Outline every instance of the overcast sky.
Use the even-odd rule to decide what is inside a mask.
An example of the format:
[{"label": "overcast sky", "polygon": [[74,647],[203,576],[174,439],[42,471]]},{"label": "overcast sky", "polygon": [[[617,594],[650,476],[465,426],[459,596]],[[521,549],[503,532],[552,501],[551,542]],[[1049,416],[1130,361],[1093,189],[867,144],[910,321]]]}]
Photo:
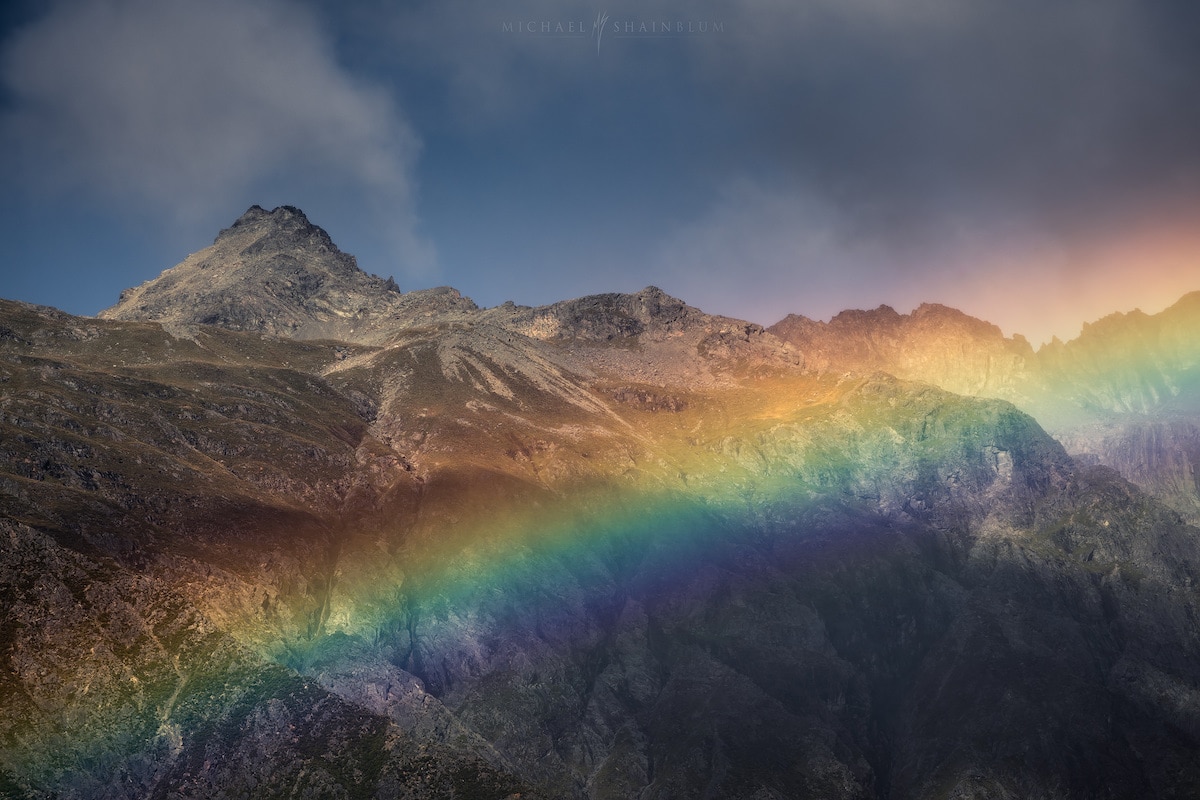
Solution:
[{"label": "overcast sky", "polygon": [[451,284],[483,305],[544,303],[601,291],[635,291],[651,283],[705,310],[769,324],[792,312],[823,319],[844,308],[888,304],[904,312],[925,300],[953,305],[1035,341],[1076,335],[1080,323],[1119,310],[1158,311],[1200,282],[1200,3],[1138,0],[642,0],[430,0],[426,2],[249,0],[65,0],[7,4],[0,21],[0,233],[5,247],[0,294],[91,315],[203,246],[251,205],[298,205],[368,272],[393,276],[404,290]]}]

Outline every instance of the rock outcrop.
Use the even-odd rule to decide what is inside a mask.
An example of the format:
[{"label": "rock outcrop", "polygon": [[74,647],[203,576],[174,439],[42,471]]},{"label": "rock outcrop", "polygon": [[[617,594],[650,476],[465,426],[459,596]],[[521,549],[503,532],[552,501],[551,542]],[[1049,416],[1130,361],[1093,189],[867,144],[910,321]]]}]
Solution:
[{"label": "rock outcrop", "polygon": [[359,269],[354,257],[340,251],[323,229],[311,224],[300,209],[284,205],[269,212],[255,205],[221,233],[212,244],[154,279],[122,293],[118,303],[100,313],[101,319],[152,320],[186,334],[199,324],[301,339],[335,339],[352,341],[386,327],[388,319],[417,317],[424,311],[442,312],[455,309],[475,309],[475,305],[451,289],[435,290],[404,296],[393,280],[371,276]]},{"label": "rock outcrop", "polygon": [[826,323],[793,314],[767,329],[803,352],[810,367],[820,370],[839,370],[865,374],[882,370],[903,379],[924,382],[961,394],[1017,400],[1021,397],[1033,368],[1034,350],[1021,335],[1006,339],[998,327],[940,304],[923,304],[906,316],[885,305],[871,311],[843,311]]},{"label": "rock outcrop", "polygon": [[910,315],[901,315],[885,306],[873,311],[846,311],[824,324],[793,315],[767,329],[802,352],[807,364],[824,372],[864,374],[880,371],[966,395],[1007,399],[1034,416],[1074,454],[1117,469],[1123,476],[1158,496],[1193,522],[1200,522],[1200,494],[1196,488],[1196,428],[1200,423],[1200,292],[1190,294],[1159,314],[1115,314],[1084,326],[1081,336],[1069,342],[1054,341],[1035,352],[1021,337],[1004,338],[997,327],[942,306],[922,305]]}]

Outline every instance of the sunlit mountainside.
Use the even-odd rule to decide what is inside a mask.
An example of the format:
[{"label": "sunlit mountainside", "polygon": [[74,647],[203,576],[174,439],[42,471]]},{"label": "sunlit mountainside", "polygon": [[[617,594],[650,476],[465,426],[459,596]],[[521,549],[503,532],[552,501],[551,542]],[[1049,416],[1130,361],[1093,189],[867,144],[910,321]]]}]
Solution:
[{"label": "sunlit mountainside", "polygon": [[1194,470],[1200,458],[1200,293],[1157,315],[1118,314],[1087,326],[1078,339],[1039,348],[945,306],[846,312],[825,323],[792,316],[769,328],[705,313],[654,288],[538,306],[480,307],[451,288],[409,292],[365,273],[296,208],[251,209],[206,248],[91,319],[9,301],[0,305],[0,797],[800,798],[1136,798],[1200,795],[1200,502]]}]

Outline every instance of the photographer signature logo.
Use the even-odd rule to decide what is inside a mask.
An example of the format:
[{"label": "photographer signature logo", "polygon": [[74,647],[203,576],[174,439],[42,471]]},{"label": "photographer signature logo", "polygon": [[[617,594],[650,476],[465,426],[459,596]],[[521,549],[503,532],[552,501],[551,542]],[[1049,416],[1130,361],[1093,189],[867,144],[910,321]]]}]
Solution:
[{"label": "photographer signature logo", "polygon": [[513,19],[501,22],[501,33],[533,38],[570,38],[594,40],[597,56],[604,41],[611,39],[681,39],[726,32],[724,21],[668,18],[640,18],[612,19],[606,11],[597,12],[589,27],[583,20],[571,19]]},{"label": "photographer signature logo", "polygon": [[595,22],[593,24],[593,32],[596,42],[596,52],[599,54],[602,39],[605,27],[609,18],[608,12],[598,12]]}]

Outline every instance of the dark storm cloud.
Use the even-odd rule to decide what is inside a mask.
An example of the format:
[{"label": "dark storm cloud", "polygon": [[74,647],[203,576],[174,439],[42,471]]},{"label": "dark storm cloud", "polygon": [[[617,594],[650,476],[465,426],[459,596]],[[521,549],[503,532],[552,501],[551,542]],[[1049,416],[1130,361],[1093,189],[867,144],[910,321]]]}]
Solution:
[{"label": "dark storm cloud", "polygon": [[[372,5],[369,19],[407,58],[438,66],[430,72],[459,110],[459,124],[509,126],[533,120],[547,137],[574,112],[556,107],[557,118],[538,117],[539,112],[565,97],[584,107],[620,95],[630,119],[646,115],[659,125],[642,129],[642,146],[651,150],[667,130],[653,114],[657,103],[674,103],[683,125],[670,129],[664,149],[694,149],[696,159],[729,171],[731,180],[767,175],[807,197],[816,193],[875,232],[916,247],[941,234],[945,215],[997,219],[1000,227],[1034,221],[1068,231],[1149,203],[1191,201],[1200,195],[1200,62],[1200,14],[1192,4],[1127,0],[1087,0],[980,2],[976,0],[769,0],[735,3],[706,0],[598,4],[544,0],[499,4],[477,0],[411,4],[403,12],[387,13]],[[598,13],[619,20],[719,21],[722,33],[651,48],[609,38],[598,58],[585,47],[554,46],[499,32],[502,21],[594,21]],[[704,139],[703,130],[717,124],[737,129],[730,137]]]},{"label": "dark storm cloud", "polygon": [[11,100],[0,121],[7,148],[24,156],[26,169],[16,177],[39,189],[82,190],[104,203],[148,204],[178,216],[204,215],[218,207],[223,216],[236,212],[248,190],[269,181],[323,181],[332,186],[350,186],[386,209],[398,246],[417,260],[428,259],[427,248],[414,233],[412,171],[419,141],[390,96],[379,87],[353,76],[339,65],[325,31],[308,8],[278,0],[207,0],[203,3],[149,0],[94,2],[66,0],[12,34],[3,45],[2,77]]},{"label": "dark storm cloud", "polygon": [[[943,0],[903,4],[852,2],[780,6],[759,16],[748,15],[735,59],[731,50],[708,50],[712,79],[722,81],[738,113],[758,117],[757,138],[775,164],[784,165],[831,194],[876,208],[880,223],[913,224],[920,215],[977,204],[980,214],[1064,215],[1063,222],[1102,211],[1113,199],[1104,194],[1168,191],[1198,174],[1200,121],[1193,98],[1200,92],[1200,48],[1196,48],[1195,13],[1180,5],[1109,0],[983,3]],[[1190,25],[1195,35],[1189,39],[1179,29]]]},{"label": "dark storm cloud", "polygon": [[[825,317],[846,306],[888,302],[905,309],[927,299],[953,303],[1038,339],[1075,330],[1079,321],[1136,303],[1160,307],[1196,285],[1197,241],[1167,228],[1200,230],[1200,110],[1200,31],[1194,6],[1102,0],[1055,3],[972,3],[943,0],[907,3],[851,2],[760,5],[729,26],[731,43],[696,51],[703,79],[719,86],[725,113],[744,120],[746,158],[705,213],[672,231],[656,249],[656,264],[681,284],[696,283],[695,301],[769,323],[791,310]],[[1168,239],[1176,249],[1167,254],[1159,244]]]},{"label": "dark storm cloud", "polygon": [[[564,0],[535,0],[498,4],[489,0],[410,3],[397,12],[379,4],[357,4],[363,24],[395,43],[396,58],[435,66],[425,73],[469,109],[474,124],[511,124],[513,114],[536,115],[540,106],[566,93],[586,102],[588,88],[624,92],[631,97],[690,93],[697,87],[680,84],[683,75],[703,89],[706,109],[692,108],[692,114],[737,115],[745,147],[757,147],[760,162],[824,183],[829,191],[895,194],[914,188],[954,195],[965,185],[969,194],[1026,197],[1036,192],[1063,199],[1105,185],[1175,180],[1181,170],[1196,172],[1200,109],[1194,99],[1200,90],[1200,14],[1192,4],[1127,0],[1085,0],[980,2],[976,0],[768,0],[734,3],[711,0],[587,3]],[[718,22],[722,33],[657,47],[636,46],[608,35],[605,51],[589,59],[589,47],[554,46],[528,37],[501,34],[501,25],[515,21],[594,22],[600,12],[613,24],[625,21]]]}]

